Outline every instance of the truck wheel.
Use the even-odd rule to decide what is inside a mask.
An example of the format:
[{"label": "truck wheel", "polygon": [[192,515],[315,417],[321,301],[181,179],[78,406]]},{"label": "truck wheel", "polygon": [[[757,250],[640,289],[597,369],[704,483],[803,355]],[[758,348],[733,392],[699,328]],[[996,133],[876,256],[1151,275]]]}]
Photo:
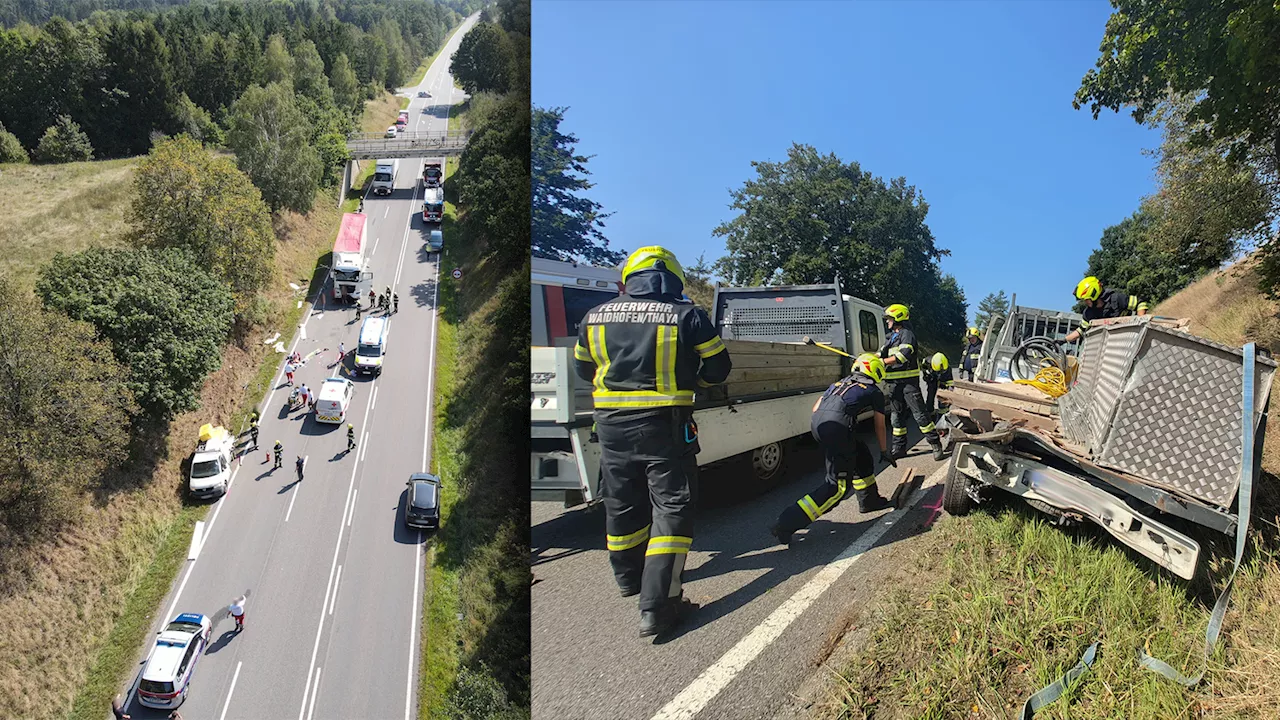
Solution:
[{"label": "truck wheel", "polygon": [[971,510],[973,502],[967,493],[967,489],[971,479],[957,469],[957,456],[953,456],[945,481],[942,502],[943,509],[948,513],[955,516],[964,516]]},{"label": "truck wheel", "polygon": [[770,484],[780,476],[785,465],[786,457],[786,448],[784,442],[774,442],[751,451],[751,463],[754,478],[761,483]]}]

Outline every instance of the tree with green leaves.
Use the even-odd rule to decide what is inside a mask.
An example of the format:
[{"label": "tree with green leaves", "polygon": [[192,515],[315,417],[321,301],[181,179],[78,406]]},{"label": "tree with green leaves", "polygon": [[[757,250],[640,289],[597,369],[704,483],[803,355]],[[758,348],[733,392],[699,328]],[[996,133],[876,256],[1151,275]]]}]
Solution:
[{"label": "tree with green leaves", "polygon": [[515,58],[512,46],[505,32],[497,25],[486,23],[477,23],[465,35],[451,59],[450,72],[468,94],[486,91],[505,93],[511,88],[514,73]]},{"label": "tree with green leaves", "polygon": [[61,115],[53,126],[49,127],[41,138],[36,150],[36,156],[41,162],[52,163],[62,163],[92,160],[94,152],[88,137],[77,122],[76,124],[69,116]]},{"label": "tree with green leaves", "polygon": [[25,163],[29,162],[29,156],[19,140],[15,135],[7,131],[1,123],[0,126],[0,163]]},{"label": "tree with green leaves", "polygon": [[304,40],[295,48],[294,67],[294,85],[297,93],[308,98],[321,105],[333,104],[333,95],[324,67],[324,63],[318,52],[315,43],[310,40]]},{"label": "tree with green leaves", "polygon": [[[988,327],[996,316],[1006,317],[1010,306],[1010,302],[1003,289],[995,293],[990,293],[980,301],[975,316],[975,324],[985,338]],[[997,322],[997,332],[1002,320]]]},{"label": "tree with green leaves", "polygon": [[102,102],[88,104],[88,123],[97,147],[106,156],[133,155],[144,153],[150,148],[152,130],[169,131],[173,126],[172,111],[180,91],[173,84],[169,48],[152,21],[128,20],[111,24],[101,40],[104,68],[98,97]]},{"label": "tree with green leaves", "polygon": [[784,162],[752,162],[757,176],[731,192],[733,209],[740,215],[714,229],[715,236],[724,237],[729,254],[715,263],[718,274],[735,285],[811,284],[832,282],[837,274],[843,287],[853,289],[859,297],[884,305],[898,302],[910,306],[914,327],[922,342],[934,348],[957,343],[964,329],[966,313],[964,296],[952,277],[940,274],[937,261],[950,252],[937,247],[926,221],[928,206],[917,190],[900,177],[887,182],[862,169],[857,162],[845,163],[833,154],[822,155],[811,146],[795,144]]},{"label": "tree with green leaves", "polygon": [[227,144],[236,154],[238,166],[251,178],[272,210],[289,209],[306,213],[313,206],[323,168],[319,155],[311,142],[313,129],[310,121],[298,108],[291,87],[278,83],[265,87],[253,85],[231,107],[230,128],[227,134]]},{"label": "tree with green leaves", "polygon": [[1196,247],[1167,244],[1158,234],[1162,225],[1158,208],[1145,202],[1138,212],[1103,231],[1098,248],[1089,255],[1087,273],[1099,278],[1104,287],[1122,288],[1142,301],[1153,303],[1160,302],[1210,270],[1215,269],[1225,258],[1206,262]]},{"label": "tree with green leaves", "polygon": [[173,110],[176,133],[188,135],[199,142],[218,146],[223,140],[222,130],[205,109],[197,105],[185,93],[181,93]]},{"label": "tree with green leaves", "polygon": [[235,295],[237,316],[243,316],[255,296],[267,287],[274,273],[275,237],[268,208],[251,180],[226,157],[217,157],[189,137],[181,136],[159,142],[139,165],[134,177],[134,197],[128,217],[136,244],[159,249],[176,248],[189,252],[196,264],[226,282]]},{"label": "tree with green leaves", "polygon": [[0,350],[0,497],[0,539],[9,540],[16,536],[35,536],[73,521],[84,500],[82,494],[106,470],[123,459],[132,417],[137,409],[126,383],[126,371],[117,362],[108,343],[98,338],[92,325],[43,309],[31,293],[0,275]]},{"label": "tree with green leaves", "polygon": [[60,253],[42,269],[35,290],[47,306],[93,325],[101,336],[110,342],[116,361],[130,369],[127,382],[144,414],[154,421],[166,421],[177,414],[199,408],[199,393],[206,376],[221,367],[221,349],[232,326],[234,301],[228,286],[196,263],[185,250],[127,250],[96,248],[69,255]]},{"label": "tree with green leaves", "polygon": [[587,178],[589,174],[586,164],[591,157],[575,154],[575,147],[579,140],[576,136],[560,132],[559,127],[567,107],[545,109],[534,106],[532,113],[532,252],[534,256],[564,261],[580,259],[593,264],[608,266],[619,264],[625,258],[625,253],[608,249],[608,241],[602,231],[608,213],[604,213],[600,204],[580,194],[594,186]]},{"label": "tree with green leaves", "polygon": [[459,170],[455,180],[458,188],[459,204],[468,208],[461,221],[465,225],[468,236],[484,242],[494,253],[495,262],[503,269],[512,269],[529,256],[530,238],[530,134],[528,97],[521,95],[506,95],[495,105],[484,124],[476,127],[459,161]]},{"label": "tree with green leaves", "polygon": [[292,88],[294,77],[295,62],[282,35],[274,34],[268,39],[264,53],[260,76],[264,85],[269,85],[273,83],[280,83],[288,85]]},{"label": "tree with green leaves", "polygon": [[334,63],[330,76],[330,81],[335,102],[338,107],[349,113],[359,108],[363,100],[362,93],[349,59],[345,53],[341,53]]}]

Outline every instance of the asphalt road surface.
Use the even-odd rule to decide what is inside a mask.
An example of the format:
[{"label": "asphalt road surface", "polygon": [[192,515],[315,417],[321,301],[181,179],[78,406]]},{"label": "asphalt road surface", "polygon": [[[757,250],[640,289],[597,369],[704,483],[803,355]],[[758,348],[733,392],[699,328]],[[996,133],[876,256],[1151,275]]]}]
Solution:
[{"label": "asphalt road surface", "polygon": [[[700,606],[671,637],[654,642],[639,638],[637,598],[619,598],[604,546],[604,513],[600,505],[565,510],[559,502],[537,502],[532,507],[533,588],[532,655],[533,713],[534,718],[683,720],[773,718],[791,704],[803,680],[817,670],[852,603],[861,602],[885,579],[884,556],[927,529],[937,517],[942,467],[926,444],[919,441],[897,468],[879,467],[878,486],[888,498],[909,466],[916,471],[907,495],[911,507],[860,515],[853,495],[794,537],[789,548],[777,544],[767,529],[780,511],[822,482],[822,455],[815,443],[793,454],[783,481],[764,493],[742,489],[743,468],[730,466],[701,472],[703,497],[685,574],[684,595]],[[861,438],[873,448],[874,437]]]},{"label": "asphalt road surface", "polygon": [[[379,293],[389,284],[400,297],[399,312],[391,317],[384,372],[377,378],[351,373],[359,326],[353,309],[330,302],[331,285],[305,317],[293,347],[308,358],[294,379],[317,391],[326,377],[341,375],[356,382],[355,398],[343,425],[318,423],[311,412],[285,412],[289,391],[281,371],[261,411],[260,449],[237,460],[230,490],[209,515],[197,557],[184,563],[153,629],[158,632],[178,612],[202,612],[215,622],[208,650],[198,662],[181,715],[187,720],[354,718],[411,718],[417,713],[418,635],[426,543],[423,534],[402,525],[407,477],[429,467],[431,395],[433,388],[438,257],[425,249],[426,232],[421,219],[421,159],[402,160],[393,194],[366,198],[374,287]],[[455,94],[447,65],[475,15],[454,35],[417,87],[411,88],[410,127],[420,131],[445,130]],[[168,716],[140,705],[134,693],[153,635],[139,651],[139,665],[128,689],[128,711],[136,719]],[[237,634],[223,612],[233,598],[247,592],[244,632]],[[284,445],[284,468],[274,471],[266,456],[277,439]],[[346,453],[346,421],[354,424],[359,444],[354,452]],[[307,458],[304,480],[297,483],[293,464],[298,454]],[[338,343],[344,342],[348,355],[339,362]],[[432,98],[416,98],[418,89],[429,90]]]}]

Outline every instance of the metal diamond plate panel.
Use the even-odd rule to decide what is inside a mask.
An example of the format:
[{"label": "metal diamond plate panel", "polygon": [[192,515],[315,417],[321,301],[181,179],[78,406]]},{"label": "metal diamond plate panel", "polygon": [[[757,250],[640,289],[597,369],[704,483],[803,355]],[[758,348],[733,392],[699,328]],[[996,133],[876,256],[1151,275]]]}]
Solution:
[{"label": "metal diamond plate panel", "polygon": [[[1153,484],[1223,507],[1229,507],[1239,485],[1242,400],[1242,358],[1240,350],[1155,325],[1136,321],[1091,330],[1081,350],[1082,371],[1076,387],[1060,400],[1064,433],[1075,442],[1087,442],[1095,462],[1139,477]],[[1259,357],[1255,427],[1265,407],[1277,363]]]}]

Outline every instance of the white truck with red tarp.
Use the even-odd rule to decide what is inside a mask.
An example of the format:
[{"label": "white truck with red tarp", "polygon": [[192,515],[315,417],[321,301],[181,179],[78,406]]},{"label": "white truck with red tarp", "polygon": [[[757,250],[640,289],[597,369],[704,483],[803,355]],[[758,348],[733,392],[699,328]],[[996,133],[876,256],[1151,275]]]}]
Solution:
[{"label": "white truck with red tarp", "polygon": [[356,301],[366,293],[372,283],[372,272],[368,270],[368,262],[366,258],[367,228],[366,215],[362,213],[345,213],[333,249],[331,267],[331,276],[333,283],[333,296],[336,301]]}]

